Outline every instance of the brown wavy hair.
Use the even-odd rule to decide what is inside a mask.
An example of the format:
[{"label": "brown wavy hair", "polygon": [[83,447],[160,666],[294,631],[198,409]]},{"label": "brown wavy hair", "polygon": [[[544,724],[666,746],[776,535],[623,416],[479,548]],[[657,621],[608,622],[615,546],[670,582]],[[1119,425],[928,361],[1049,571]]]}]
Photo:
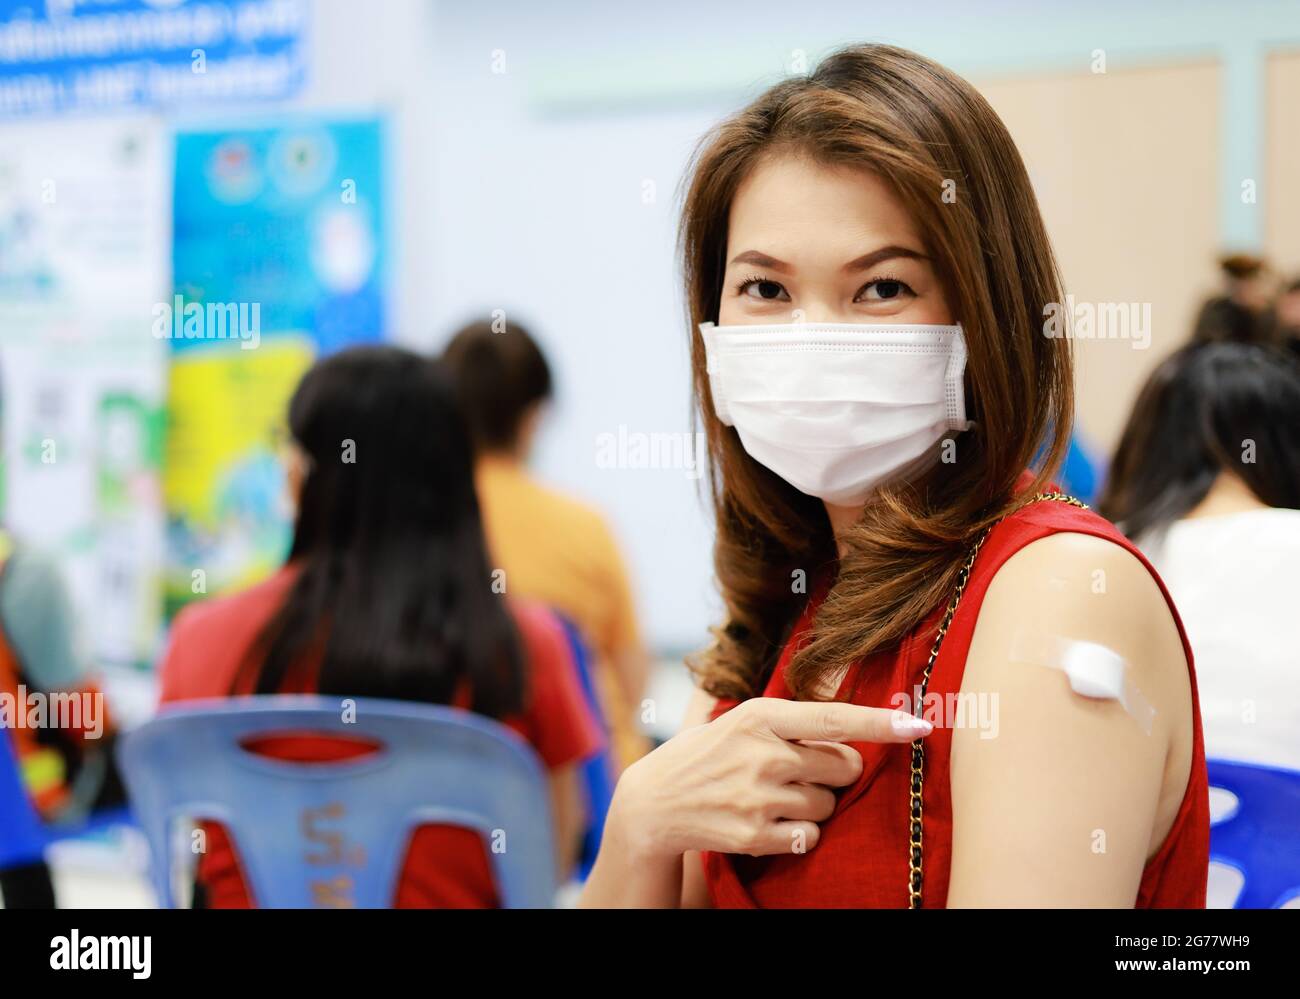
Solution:
[{"label": "brown wavy hair", "polygon": [[[948,598],[969,545],[982,529],[1017,506],[1016,480],[1027,467],[1038,469],[1026,496],[1043,489],[1065,454],[1074,410],[1069,338],[1044,336],[1045,307],[1064,301],[1059,273],[1024,164],[1006,128],[984,98],[966,81],[920,54],[889,46],[865,45],[837,51],[808,76],[784,80],[714,130],[699,146],[689,175],[679,236],[690,325],[694,395],[710,450],[710,488],[716,514],[715,570],[727,613],[712,646],[687,658],[704,689],[717,697],[744,698],[760,694],[806,598],[796,580],[834,575],[808,636],[790,662],[786,679],[795,696],[809,699],[849,663],[900,641]],[[725,268],[729,212],[737,189],[764,156],[798,154],[828,166],[851,166],[885,179],[916,222],[969,349],[965,380],[968,416],[978,425],[955,439],[957,457],[912,480],[876,489],[855,526],[836,542],[821,501],[799,492],[746,454],[735,430],[718,421],[710,394],[700,322],[717,320]]]}]

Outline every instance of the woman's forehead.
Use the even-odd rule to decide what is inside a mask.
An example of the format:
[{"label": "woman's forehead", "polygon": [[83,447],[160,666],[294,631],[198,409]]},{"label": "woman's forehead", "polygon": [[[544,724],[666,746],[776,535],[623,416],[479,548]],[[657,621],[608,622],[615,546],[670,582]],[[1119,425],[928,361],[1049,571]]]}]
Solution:
[{"label": "woman's forehead", "polygon": [[785,260],[783,253],[802,257],[853,258],[877,245],[898,244],[921,250],[922,243],[917,226],[890,185],[871,171],[820,164],[806,157],[781,155],[764,158],[741,184],[731,205],[728,235],[728,256],[751,249]]}]

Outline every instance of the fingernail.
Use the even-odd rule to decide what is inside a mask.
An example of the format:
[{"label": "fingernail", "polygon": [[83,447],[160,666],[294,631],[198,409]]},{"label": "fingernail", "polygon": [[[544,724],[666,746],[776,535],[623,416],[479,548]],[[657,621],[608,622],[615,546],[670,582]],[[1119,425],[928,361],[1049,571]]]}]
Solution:
[{"label": "fingernail", "polygon": [[926,720],[904,713],[900,712],[891,719],[892,726],[896,734],[911,737],[929,735],[933,729],[933,724]]}]

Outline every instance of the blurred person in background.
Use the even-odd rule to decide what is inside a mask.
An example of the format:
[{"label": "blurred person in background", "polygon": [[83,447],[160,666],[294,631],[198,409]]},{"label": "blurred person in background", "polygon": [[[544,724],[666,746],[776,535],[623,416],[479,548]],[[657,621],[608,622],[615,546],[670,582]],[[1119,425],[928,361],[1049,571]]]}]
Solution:
[{"label": "blurred person in background", "polygon": [[1194,320],[1192,341],[1199,342],[1265,343],[1273,339],[1267,316],[1271,287],[1266,265],[1262,259],[1249,254],[1235,254],[1221,258],[1219,263],[1225,284],[1224,292],[1205,301]]},{"label": "blurred person in background", "polygon": [[1269,305],[1273,295],[1274,279],[1267,263],[1262,257],[1246,253],[1233,253],[1220,257],[1219,264],[1225,283],[1226,297],[1257,314],[1261,314]]},{"label": "blurred person in background", "polygon": [[[549,771],[562,878],[572,866],[584,820],[577,769],[604,741],[585,702],[562,625],[541,605],[494,594],[474,487],[471,445],[451,389],[435,362],[392,346],[349,349],[319,362],[304,376],[289,404],[289,485],[298,505],[293,542],[286,565],[270,579],[243,592],[190,605],[178,615],[160,673],[162,702],[245,694],[314,693],[450,704],[501,721],[529,741]],[[395,907],[492,907],[498,903],[483,842],[474,830],[431,824],[416,830],[403,867]],[[236,852],[222,828],[209,823],[208,849],[199,862],[197,904],[223,908],[253,905],[239,870]],[[300,760],[344,759],[357,750],[324,737],[284,739],[269,755]]]},{"label": "blurred person in background", "polygon": [[1300,360],[1300,277],[1296,277],[1284,286],[1268,312],[1273,340]]},{"label": "blurred person in background", "polygon": [[1281,349],[1238,343],[1187,345],[1157,366],[1140,393],[1115,455],[1099,508],[1146,551],[1174,596],[1196,656],[1207,756],[1300,768],[1300,614],[1300,588],[1300,367]]},{"label": "blurred person in background", "polygon": [[[22,782],[42,820],[55,824],[75,824],[93,811],[123,805],[126,796],[113,756],[116,734],[98,680],[75,642],[78,628],[70,593],[56,560],[0,529],[0,692],[18,704],[22,693],[79,695],[82,712],[82,728],[16,727],[0,736],[12,739]],[[44,860],[0,871],[0,891],[5,908],[54,908],[55,898],[50,870]]]},{"label": "blurred person in background", "polygon": [[551,372],[541,350],[525,328],[514,322],[499,333],[487,322],[469,324],[454,335],[443,353],[475,444],[479,495],[493,565],[504,569],[508,592],[543,602],[573,620],[594,655],[593,681],[610,733],[619,770],[645,753],[649,745],[637,726],[637,711],[647,683],[649,660],[641,641],[629,575],[611,529],[598,511],[539,482],[527,469],[544,406],[554,393]]}]

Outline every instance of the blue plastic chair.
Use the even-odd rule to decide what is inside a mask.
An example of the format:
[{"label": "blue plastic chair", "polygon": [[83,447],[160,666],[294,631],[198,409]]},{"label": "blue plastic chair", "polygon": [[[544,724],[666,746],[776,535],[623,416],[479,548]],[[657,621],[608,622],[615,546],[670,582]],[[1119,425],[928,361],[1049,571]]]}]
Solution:
[{"label": "blue plastic chair", "polygon": [[1209,786],[1227,790],[1237,798],[1236,808],[1227,817],[1211,826],[1210,859],[1234,868],[1242,875],[1244,882],[1233,908],[1279,908],[1300,894],[1300,772],[1222,760],[1207,760]]},{"label": "blue plastic chair", "polygon": [[[161,905],[173,907],[170,831],[178,818],[219,821],[233,839],[253,902],[263,908],[387,908],[393,903],[409,840],[418,825],[449,824],[477,830],[484,838],[500,900],[508,908],[553,906],[556,887],[551,808],[544,772],[530,746],[505,726],[462,710],[412,702],[352,699],[354,721],[345,721],[340,698],[284,695],[201,701],[168,708],[124,738],[119,755],[123,775],[150,848],[153,879]],[[241,748],[251,738],[289,734],[314,734],[375,741],[379,750],[351,760],[306,764],[273,759]]]},{"label": "blue plastic chair", "polygon": [[55,825],[44,822],[35,808],[23,784],[12,738],[9,732],[0,729],[0,870],[33,863],[43,859],[46,848],[56,842],[92,835],[112,828],[133,825],[129,809],[117,808],[94,813],[83,821],[66,825]]},{"label": "blue plastic chair", "polygon": [[576,625],[564,615],[556,614],[564,628],[578,675],[589,708],[606,736],[606,747],[583,763],[581,771],[588,807],[588,822],[575,877],[585,882],[598,854],[606,818],[617,781],[614,759],[610,741],[610,728],[596,692],[591,655]]}]

